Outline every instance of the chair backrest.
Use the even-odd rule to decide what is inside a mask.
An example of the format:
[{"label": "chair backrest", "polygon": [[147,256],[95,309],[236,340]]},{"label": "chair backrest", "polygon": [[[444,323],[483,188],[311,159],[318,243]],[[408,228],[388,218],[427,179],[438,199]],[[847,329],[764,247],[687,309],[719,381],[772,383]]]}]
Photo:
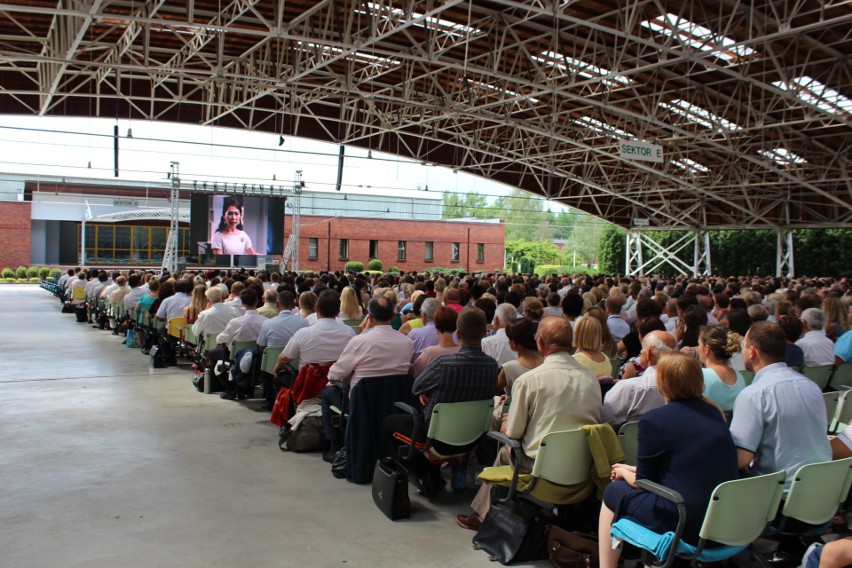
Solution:
[{"label": "chair backrest", "polygon": [[546,435],[541,442],[538,454],[535,460],[532,472],[533,477],[540,478],[559,485],[575,485],[588,479],[592,462],[592,458],[585,432],[579,429],[573,430],[552,432]]},{"label": "chair backrest", "polygon": [[699,535],[702,539],[714,541],[729,546],[741,546],[749,544],[758,538],[771,520],[775,518],[782,497],[786,475],[784,470],[770,474],[721,483],[713,492]]},{"label": "chair backrest", "polygon": [[185,329],[184,338],[185,342],[193,345],[197,345],[199,340],[198,336],[194,333],[193,324],[186,324]]},{"label": "chair backrest", "polygon": [[838,504],[846,500],[852,483],[852,457],[840,460],[824,462],[802,466],[796,473],[792,483],[782,512],[784,516],[814,525],[820,525],[831,519],[837,512]]},{"label": "chair backrest", "polygon": [[823,396],[826,408],[828,424],[828,431],[833,432],[835,427],[838,409],[840,405],[840,393],[836,391],[823,393]]},{"label": "chair backrest", "polygon": [[427,438],[452,446],[465,446],[471,444],[482,437],[489,430],[492,418],[494,406],[494,398],[486,400],[436,404],[433,408]]},{"label": "chair backrest", "polygon": [[833,369],[833,365],[822,365],[824,366],[807,367],[803,367],[802,374],[810,379],[818,385],[823,390],[828,384]]},{"label": "chair backrest", "polygon": [[184,317],[175,317],[168,320],[167,334],[173,337],[180,338],[183,329],[186,325],[186,321]]},{"label": "chair backrest", "polygon": [[217,344],[216,339],[219,334],[213,333],[206,333],[204,339],[204,352],[206,353],[215,348]]},{"label": "chair backrest", "polygon": [[618,438],[625,455],[625,463],[629,465],[636,465],[637,460],[638,442],[638,421],[632,421],[626,423],[621,426],[618,432]]},{"label": "chair backrest", "polygon": [[830,381],[830,386],[835,389],[840,389],[844,387],[852,387],[852,363],[843,363],[835,369]]},{"label": "chair backrest", "polygon": [[743,370],[739,370],[740,374],[743,376],[745,384],[748,386],[749,385],[753,382],[755,374],[753,371]]},{"label": "chair backrest", "polygon": [[234,360],[238,352],[243,349],[249,349],[253,351],[257,349],[257,345],[255,341],[232,341],[229,345],[230,359]]},{"label": "chair backrest", "polygon": [[278,357],[283,350],[283,347],[266,347],[263,353],[261,363],[261,370],[270,374],[273,374],[273,370],[276,365]]},{"label": "chair backrest", "polygon": [[833,425],[834,431],[838,432],[845,428],[848,424],[852,423],[852,400],[849,395],[850,391],[846,391],[841,394],[838,403],[838,408],[835,417],[835,422]]}]

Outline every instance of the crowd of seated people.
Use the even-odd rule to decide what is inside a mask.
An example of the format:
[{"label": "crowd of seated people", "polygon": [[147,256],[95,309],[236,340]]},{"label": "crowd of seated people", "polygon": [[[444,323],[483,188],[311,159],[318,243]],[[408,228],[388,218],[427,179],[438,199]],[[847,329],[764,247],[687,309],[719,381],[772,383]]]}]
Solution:
[{"label": "crowd of seated people", "polygon": [[[550,432],[607,423],[617,431],[624,423],[639,421],[639,463],[635,467],[614,463],[613,480],[600,509],[600,531],[625,514],[648,521],[652,528],[669,529],[677,516],[634,485],[637,478],[681,485],[696,516],[689,521],[687,538],[694,538],[710,492],[720,482],[736,477],[738,468],[756,474],[785,470],[788,483],[801,465],[852,455],[852,430],[832,441],[827,436],[828,420],[820,386],[800,373],[804,368],[852,363],[852,284],[849,279],[680,277],[513,276],[501,274],[277,274],[239,270],[156,275],[151,272],[69,271],[61,283],[64,295],[76,305],[82,300],[73,290],[85,289],[85,303],[100,299],[123,306],[133,323],[144,313],[154,322],[182,318],[198,338],[216,337],[207,358],[213,363],[235,358],[227,349],[232,341],[254,342],[258,360],[265,349],[280,349],[273,374],[292,364],[319,372],[328,385],[302,404],[321,418],[329,449],[322,456],[331,462],[345,444],[334,409],[345,408],[347,394],[360,382],[379,377],[411,375],[422,418],[414,440],[421,441],[435,403],[495,398],[493,428],[521,442],[521,472],[531,472],[542,438]],[[493,503],[490,486],[481,485],[471,505],[474,513],[456,518],[461,527],[478,530]],[[252,398],[254,384],[241,386],[224,377],[222,399]],[[442,487],[442,471],[431,466],[419,468],[427,486]],[[615,567],[619,557],[600,538],[602,563]],[[407,415],[387,420],[387,429],[412,429]],[[514,465],[506,447],[498,450],[495,465]],[[453,488],[464,489],[453,472]]]}]

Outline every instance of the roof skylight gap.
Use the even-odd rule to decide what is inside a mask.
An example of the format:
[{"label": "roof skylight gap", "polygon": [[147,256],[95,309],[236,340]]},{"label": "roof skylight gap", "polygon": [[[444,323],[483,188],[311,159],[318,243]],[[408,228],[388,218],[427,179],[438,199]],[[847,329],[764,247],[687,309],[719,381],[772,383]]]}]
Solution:
[{"label": "roof skylight gap", "polygon": [[[411,12],[411,18],[414,26],[422,28],[431,28],[453,37],[459,38],[481,34],[483,31],[473,27],[443,19],[432,17],[427,17],[423,14],[416,12]],[[368,1],[367,6],[368,11],[364,10],[356,10],[356,13],[364,15],[371,15],[376,14],[386,21],[405,19],[405,13],[402,9],[385,6]]]},{"label": "roof skylight gap", "polygon": [[623,139],[634,139],[633,135],[616,127],[602,121],[587,116],[583,116],[572,121],[572,124],[578,125],[582,127],[591,129],[599,134],[618,140]]},{"label": "roof skylight gap", "polygon": [[796,165],[801,165],[807,163],[807,160],[784,147],[779,147],[769,150],[762,150],[758,151],[758,154],[775,162],[776,164],[787,167],[792,167]]},{"label": "roof skylight gap", "polygon": [[755,50],[738,42],[734,39],[717,33],[710,29],[668,12],[651,20],[646,20],[640,23],[640,26],[660,34],[675,38],[683,44],[713,56],[733,65],[755,54]]},{"label": "roof skylight gap", "polygon": [[586,79],[602,79],[602,83],[611,87],[616,84],[624,86],[632,84],[632,80],[624,76],[616,74],[608,69],[565,55],[550,51],[544,51],[538,56],[532,56],[534,60],[557,69],[564,74],[575,74]]},{"label": "roof skylight gap", "polygon": [[660,107],[689,120],[706,128],[717,131],[726,130],[732,132],[742,130],[741,126],[715,114],[699,106],[682,99],[675,99],[667,102],[663,101],[658,103]]},{"label": "roof skylight gap", "polygon": [[774,81],[773,85],[784,91],[792,91],[799,99],[807,104],[814,106],[826,112],[839,115],[846,114],[852,114],[852,100],[810,76],[801,76],[788,81]]}]

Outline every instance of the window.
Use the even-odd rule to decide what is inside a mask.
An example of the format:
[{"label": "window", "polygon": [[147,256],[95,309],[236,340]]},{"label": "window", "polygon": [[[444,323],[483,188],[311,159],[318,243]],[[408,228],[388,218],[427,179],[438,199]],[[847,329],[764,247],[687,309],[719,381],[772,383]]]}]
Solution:
[{"label": "window", "polygon": [[434,242],[428,240],[425,244],[425,261],[430,262],[434,260]]},{"label": "window", "polygon": [[484,262],[485,252],[485,248],[484,250],[485,245],[482,243],[478,243],[477,246],[477,256],[476,261],[482,263],[480,262]]},{"label": "window", "polygon": [[318,247],[319,243],[317,238],[309,238],[308,249],[308,257],[311,259],[316,259],[318,256]]},{"label": "window", "polygon": [[349,255],[349,239],[340,239],[339,248],[339,257],[342,259],[348,259]]},{"label": "window", "polygon": [[460,250],[460,242],[453,242],[451,248],[451,261],[455,262],[459,262]]},{"label": "window", "polygon": [[398,260],[405,260],[406,258],[406,251],[407,245],[406,241],[398,241]]},{"label": "window", "polygon": [[375,259],[379,257],[379,240],[369,240],[369,259]]},{"label": "window", "polygon": [[[86,225],[85,252],[87,262],[97,262],[111,264],[140,264],[144,265],[157,264],[162,261],[168,229],[161,227],[117,225],[92,223]],[[189,251],[189,228],[180,227],[178,238],[178,257],[184,260]],[[79,251],[82,237],[81,225],[78,224],[77,250]]]}]

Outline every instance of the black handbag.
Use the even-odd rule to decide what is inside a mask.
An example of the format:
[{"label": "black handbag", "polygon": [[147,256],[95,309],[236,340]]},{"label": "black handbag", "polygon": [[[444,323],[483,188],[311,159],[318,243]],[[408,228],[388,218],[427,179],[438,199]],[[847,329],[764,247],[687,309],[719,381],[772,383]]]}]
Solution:
[{"label": "black handbag", "polygon": [[499,502],[492,505],[480,528],[473,539],[474,546],[487,552],[492,558],[503,564],[541,560],[547,558],[547,536],[552,517],[537,505],[523,498],[519,498],[508,502]]},{"label": "black handbag", "polygon": [[410,501],[408,493],[408,475],[405,469],[391,458],[386,457],[377,461],[372,480],[372,493],[373,499],[378,508],[392,521],[410,517]]},{"label": "black handbag", "polygon": [[345,446],[336,452],[331,463],[331,472],[334,477],[340,479],[346,477],[347,466],[348,462]]}]

